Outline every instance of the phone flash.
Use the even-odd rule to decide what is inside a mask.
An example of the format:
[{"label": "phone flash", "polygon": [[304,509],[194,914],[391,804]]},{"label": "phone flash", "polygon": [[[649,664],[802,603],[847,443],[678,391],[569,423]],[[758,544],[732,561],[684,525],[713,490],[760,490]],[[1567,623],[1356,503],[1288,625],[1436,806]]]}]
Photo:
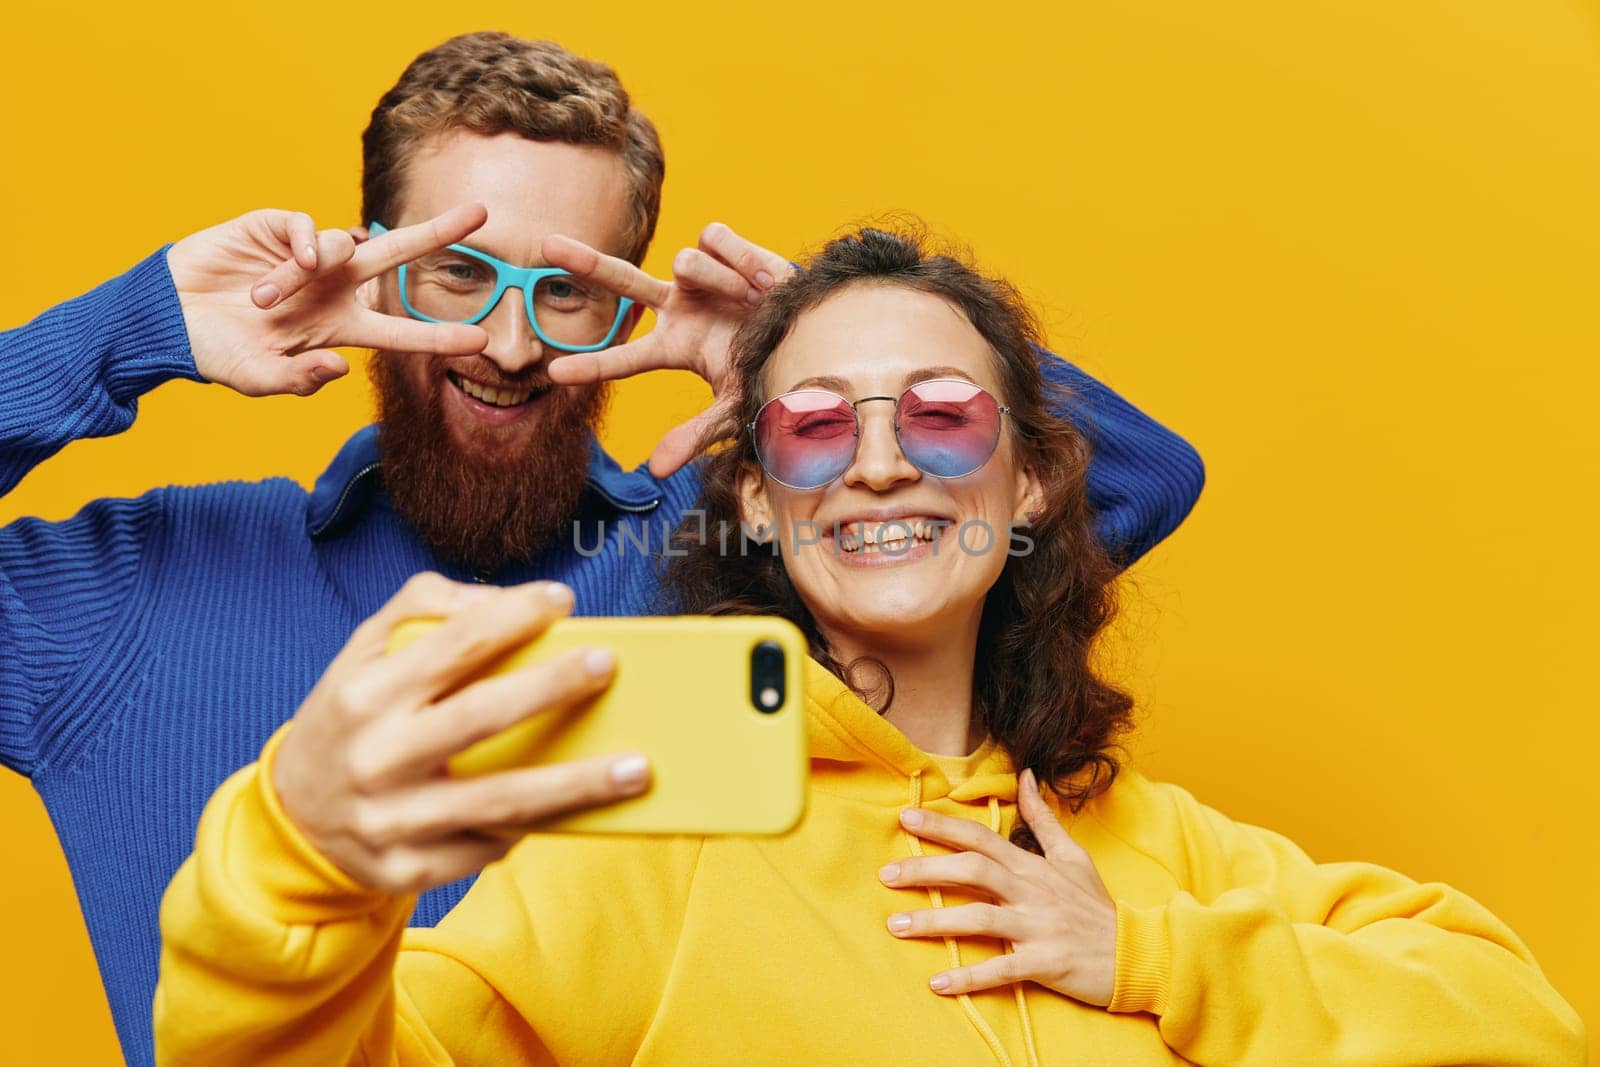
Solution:
[{"label": "phone flash", "polygon": [[780,700],[780,695],[778,691],[775,687],[768,686],[763,688],[759,691],[758,698],[762,707],[769,709],[776,708]]}]

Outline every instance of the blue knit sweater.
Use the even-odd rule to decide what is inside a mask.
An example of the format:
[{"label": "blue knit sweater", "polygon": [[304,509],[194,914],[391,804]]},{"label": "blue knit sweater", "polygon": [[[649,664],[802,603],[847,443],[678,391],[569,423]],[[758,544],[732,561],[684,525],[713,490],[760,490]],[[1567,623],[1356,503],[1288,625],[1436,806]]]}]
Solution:
[{"label": "blue knit sweater", "polygon": [[[310,493],[289,479],[154,490],[136,499],[100,499],[63,523],[21,519],[0,530],[0,762],[31,779],[52,817],[72,872],[125,1054],[135,1065],[153,1062],[150,1005],[157,977],[159,899],[189,850],[201,808],[225,776],[254,759],[272,731],[290,717],[357,624],[376,610],[409,576],[429,568],[466,581],[475,576],[436,558],[395,512],[383,489],[376,430],[369,426],[349,440]],[[115,434],[132,424],[138,397],[170,378],[199,379],[163,248],[132,270],[0,337],[0,492],[9,492],[30,469],[74,439]],[[551,578],[573,586],[579,614],[610,615],[647,612],[657,591],[655,561],[635,547],[643,536],[655,547],[699,493],[693,467],[663,481],[623,469],[593,445],[578,543],[566,538],[532,561],[481,578],[504,584]],[[1076,391],[1074,419],[1092,433],[1097,453],[1087,481],[1105,536],[1130,563],[1180,524],[1201,490],[1200,459],[1187,444],[1063,361],[1044,356],[1047,375]],[[423,894],[412,922],[432,926],[461,898],[470,879]],[[607,549],[594,553],[598,520],[607,532]]]}]

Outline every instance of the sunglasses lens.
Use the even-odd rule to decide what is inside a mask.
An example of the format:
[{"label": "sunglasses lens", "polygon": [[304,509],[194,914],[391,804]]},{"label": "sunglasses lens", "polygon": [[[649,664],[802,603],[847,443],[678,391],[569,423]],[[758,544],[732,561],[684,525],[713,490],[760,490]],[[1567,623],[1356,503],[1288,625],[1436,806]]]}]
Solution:
[{"label": "sunglasses lens", "polygon": [[776,397],[761,408],[754,425],[754,442],[758,458],[766,471],[779,482],[792,488],[813,489],[827,485],[847,470],[855,449],[857,424],[854,410],[846,400],[836,394],[820,390],[801,390]]},{"label": "sunglasses lens", "polygon": [[897,427],[901,446],[908,460],[922,471],[943,478],[957,478],[973,473],[985,464],[995,450],[999,438],[1000,414],[997,402],[992,395],[972,383],[955,380],[934,380],[916,384],[906,391],[900,401]]}]

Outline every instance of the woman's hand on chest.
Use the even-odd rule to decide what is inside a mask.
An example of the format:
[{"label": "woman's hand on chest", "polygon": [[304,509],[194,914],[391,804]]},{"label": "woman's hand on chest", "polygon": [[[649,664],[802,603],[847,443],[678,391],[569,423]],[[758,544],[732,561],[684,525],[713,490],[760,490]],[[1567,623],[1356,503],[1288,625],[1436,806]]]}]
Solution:
[{"label": "woman's hand on chest", "polygon": [[961,889],[991,897],[992,901],[895,913],[887,925],[894,936],[908,938],[972,936],[1001,939],[1011,944],[1011,952],[932,976],[930,986],[936,993],[956,995],[1030,980],[1062,994],[1101,1007],[1111,1002],[1115,975],[1116,907],[1087,852],[1072,839],[1040,796],[1034,774],[1025,769],[1018,782],[1018,810],[1044,851],[1043,857],[1025,850],[978,823],[914,807],[901,812],[901,826],[916,836],[957,850],[948,855],[910,856],[882,868],[880,879],[892,888],[936,887]]}]

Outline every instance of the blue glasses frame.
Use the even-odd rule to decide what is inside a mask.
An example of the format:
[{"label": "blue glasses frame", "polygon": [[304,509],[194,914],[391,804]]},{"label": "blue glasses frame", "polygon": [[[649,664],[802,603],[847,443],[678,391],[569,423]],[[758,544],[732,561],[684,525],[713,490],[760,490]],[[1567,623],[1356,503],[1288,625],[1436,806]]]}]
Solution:
[{"label": "blue glasses frame", "polygon": [[[411,318],[430,323],[455,322],[471,325],[483,321],[498,305],[507,289],[516,288],[522,292],[529,323],[543,345],[568,353],[588,353],[606,348],[615,340],[621,325],[635,302],[630,298],[620,297],[616,316],[606,336],[599,342],[582,347],[552,340],[539,325],[534,306],[534,296],[538,283],[550,277],[572,276],[571,272],[560,268],[526,268],[516,266],[476,249],[460,244],[450,244],[447,249],[488,264],[496,273],[496,288],[484,307],[477,315],[464,320],[444,320],[427,315],[412,306],[407,295],[407,263],[398,266],[399,290],[402,307]],[[368,226],[369,234],[374,237],[389,231],[382,223],[372,222]]]}]

